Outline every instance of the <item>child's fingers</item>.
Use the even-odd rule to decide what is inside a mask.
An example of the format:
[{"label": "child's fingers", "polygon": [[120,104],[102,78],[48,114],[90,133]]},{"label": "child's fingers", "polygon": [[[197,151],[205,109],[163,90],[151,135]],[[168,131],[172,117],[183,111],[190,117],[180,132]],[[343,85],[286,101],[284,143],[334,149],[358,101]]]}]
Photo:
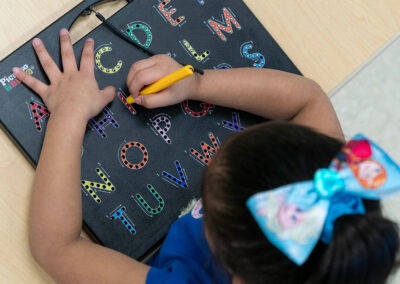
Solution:
[{"label": "child's fingers", "polygon": [[48,86],[39,80],[27,74],[21,69],[17,67],[13,69],[13,72],[17,79],[22,82],[36,93],[45,101],[47,97],[47,94]]},{"label": "child's fingers", "polygon": [[149,68],[153,67],[156,63],[156,62],[154,59],[154,57],[152,57],[148,59],[141,60],[137,62],[132,65],[128,74],[127,80],[126,82],[127,86],[129,86],[133,78],[138,71]]},{"label": "child's fingers", "polygon": [[100,92],[102,96],[102,101],[104,105],[104,106],[113,101],[116,95],[116,91],[115,87],[109,86],[100,91]]},{"label": "child's fingers", "polygon": [[80,69],[82,71],[89,74],[94,74],[94,39],[90,38],[86,40],[82,54],[81,58]]},{"label": "child's fingers", "polygon": [[151,67],[149,68],[138,71],[132,79],[131,83],[128,86],[130,93],[133,97],[135,97],[140,94],[139,93],[141,89],[145,86],[155,82],[160,79],[164,76],[166,75],[164,71],[159,68],[153,68]]},{"label": "child's fingers", "polygon": [[76,71],[77,71],[77,67],[76,60],[75,56],[68,30],[63,28],[60,32],[61,52],[64,72],[70,73]]},{"label": "child's fingers", "polygon": [[60,78],[61,74],[61,72],[58,67],[49,54],[45,46],[41,40],[37,38],[35,38],[32,43],[33,46],[41,64],[46,74],[51,82],[53,82]]},{"label": "child's fingers", "polygon": [[156,94],[142,95],[135,98],[135,103],[139,105],[143,106],[149,109],[153,109],[155,108],[167,106],[177,103],[171,99],[171,91],[168,89],[163,91]]}]

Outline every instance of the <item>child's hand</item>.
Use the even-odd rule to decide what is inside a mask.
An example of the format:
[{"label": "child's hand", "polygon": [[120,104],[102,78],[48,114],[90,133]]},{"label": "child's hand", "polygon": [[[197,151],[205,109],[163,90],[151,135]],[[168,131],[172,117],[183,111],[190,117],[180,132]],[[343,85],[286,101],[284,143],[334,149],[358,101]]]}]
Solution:
[{"label": "child's hand", "polygon": [[35,51],[44,70],[50,81],[50,85],[45,84],[39,80],[25,73],[19,68],[14,68],[14,73],[16,77],[39,95],[54,116],[55,113],[71,114],[78,116],[86,121],[95,116],[110,102],[114,99],[116,90],[112,87],[108,87],[103,90],[99,90],[94,74],[94,43],[93,39],[89,39],[85,42],[80,65],[80,71],[77,67],[76,60],[68,31],[64,29],[60,31],[61,50],[63,70],[62,73],[47,51],[44,45],[40,39],[34,39],[33,44]]},{"label": "child's hand", "polygon": [[197,88],[198,81],[197,74],[194,75],[183,80],[156,94],[154,94],[139,96],[139,93],[142,88],[174,72],[183,67],[167,55],[157,55],[147,59],[139,61],[133,64],[128,75],[126,83],[129,89],[131,97],[135,98],[136,103],[150,109],[160,107],[177,104],[189,98],[189,94]]}]

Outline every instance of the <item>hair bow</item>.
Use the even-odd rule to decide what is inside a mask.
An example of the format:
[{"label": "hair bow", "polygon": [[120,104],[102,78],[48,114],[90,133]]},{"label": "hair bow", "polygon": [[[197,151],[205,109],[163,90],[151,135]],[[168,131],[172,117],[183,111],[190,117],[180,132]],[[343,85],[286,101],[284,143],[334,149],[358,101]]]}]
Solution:
[{"label": "hair bow", "polygon": [[296,183],[263,192],[258,193],[250,197],[247,203],[248,208],[268,240],[298,265],[302,265],[306,261],[319,240],[329,245],[332,238],[335,220],[341,216],[352,214],[366,214],[361,198],[378,200],[389,196],[400,191],[400,168],[384,151],[371,141],[361,135],[357,135],[343,147],[342,151],[335,157],[327,169],[320,169],[315,173],[314,180]]}]

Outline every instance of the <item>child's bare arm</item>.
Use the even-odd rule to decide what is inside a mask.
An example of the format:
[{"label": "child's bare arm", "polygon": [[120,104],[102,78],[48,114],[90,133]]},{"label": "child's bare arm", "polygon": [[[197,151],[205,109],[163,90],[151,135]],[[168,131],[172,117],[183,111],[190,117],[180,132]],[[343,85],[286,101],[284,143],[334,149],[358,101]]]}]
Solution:
[{"label": "child's bare arm", "polygon": [[42,42],[34,39],[34,46],[43,67],[51,82],[50,87],[18,69],[14,71],[18,79],[38,93],[51,111],[44,142],[36,173],[32,192],[29,222],[29,238],[32,254],[41,266],[60,283],[145,283],[146,278],[149,267],[117,252],[89,242],[79,237],[82,226],[82,206],[80,182],[81,178],[81,147],[88,119],[99,113],[103,107],[115,97],[115,89],[110,87],[100,91],[94,76],[93,50],[94,46],[93,40],[88,40],[85,44],[79,72],[76,62],[69,36],[65,29],[60,34],[64,73],[61,72],[47,52]]},{"label": "child's bare arm", "polygon": [[191,95],[191,98],[219,105],[222,105],[244,110],[271,119],[288,120],[300,124],[311,127],[323,133],[343,139],[343,134],[335,112],[328,97],[319,86],[313,81],[304,77],[280,71],[268,69],[240,68],[241,69],[218,70],[207,71],[203,77],[199,76],[200,82],[196,92]]},{"label": "child's bare arm", "polygon": [[[311,127],[326,134],[343,139],[343,134],[338,119],[329,99],[320,87],[312,80],[285,72],[268,69],[241,68],[228,70],[206,70],[204,77],[197,74],[174,85],[159,94],[138,97],[137,102],[147,107],[152,108],[176,103],[186,99],[192,99],[243,110],[268,118],[286,120]],[[127,84],[133,96],[137,97],[140,89],[144,86],[179,68],[178,64],[166,56],[158,56],[134,63],[128,76]]]}]

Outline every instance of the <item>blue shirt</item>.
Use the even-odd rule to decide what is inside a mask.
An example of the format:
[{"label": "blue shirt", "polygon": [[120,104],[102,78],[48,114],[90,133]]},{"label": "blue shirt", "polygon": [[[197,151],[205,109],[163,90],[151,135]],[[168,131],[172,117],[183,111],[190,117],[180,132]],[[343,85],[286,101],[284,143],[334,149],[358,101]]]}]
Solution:
[{"label": "blue shirt", "polygon": [[197,283],[201,284],[206,283],[231,283],[231,279],[227,272],[215,260],[209,247],[204,234],[202,214],[200,213],[201,207],[200,199],[198,203],[191,213],[177,220],[172,226],[157,257],[152,263],[152,267],[149,271],[146,282],[146,284],[159,283],[167,283],[181,284]]}]

